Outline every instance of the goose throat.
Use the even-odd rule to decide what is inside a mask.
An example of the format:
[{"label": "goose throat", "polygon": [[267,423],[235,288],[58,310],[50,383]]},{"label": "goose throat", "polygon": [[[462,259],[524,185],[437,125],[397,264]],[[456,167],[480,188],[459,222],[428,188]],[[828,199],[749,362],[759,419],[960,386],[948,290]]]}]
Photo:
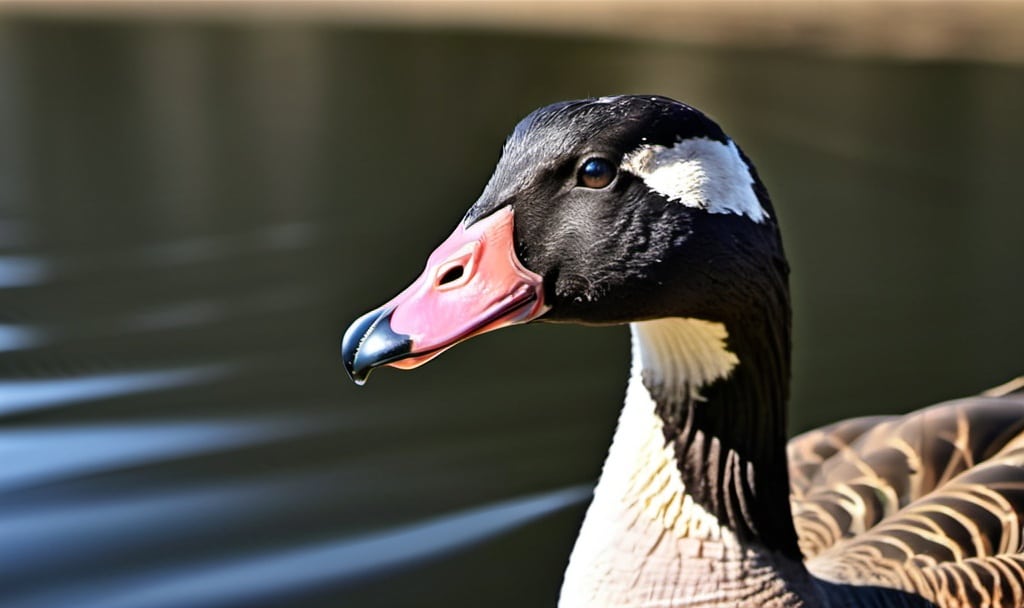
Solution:
[{"label": "goose throat", "polygon": [[728,331],[722,323],[688,318],[667,318],[630,324],[633,356],[631,376],[625,402],[611,449],[597,490],[598,498],[621,502],[621,506],[637,512],[621,521],[641,522],[637,528],[649,524],[678,538],[720,539],[723,527],[713,513],[696,500],[684,481],[682,454],[678,448],[678,438],[687,418],[686,409],[694,407],[715,408],[715,403],[708,403],[703,393],[705,388],[720,380],[728,380],[741,359],[728,348]]},{"label": "goose throat", "polygon": [[717,518],[693,497],[684,480],[677,441],[681,426],[685,424],[685,407],[715,406],[706,402],[702,390],[716,381],[729,379],[740,358],[727,347],[728,331],[723,323],[687,318],[667,318],[631,324],[633,360],[626,401],[613,445],[621,454],[610,455],[609,462],[618,461],[631,470],[621,472],[631,480],[621,491],[641,506],[646,517],[678,538],[721,539],[722,527]]},{"label": "goose throat", "polygon": [[560,607],[620,605],[625,590],[671,602],[683,600],[662,587],[665,580],[677,581],[679,593],[690,594],[704,590],[713,598],[724,592],[701,579],[722,568],[736,568],[748,581],[762,576],[760,550],[751,548],[751,528],[757,526],[744,511],[753,507],[754,465],[729,447],[729,441],[708,430],[707,418],[729,417],[735,405],[734,392],[721,387],[743,382],[741,363],[744,354],[732,351],[729,332],[724,324],[691,318],[669,318],[631,323],[633,360],[627,395],[611,447],[566,572]]}]

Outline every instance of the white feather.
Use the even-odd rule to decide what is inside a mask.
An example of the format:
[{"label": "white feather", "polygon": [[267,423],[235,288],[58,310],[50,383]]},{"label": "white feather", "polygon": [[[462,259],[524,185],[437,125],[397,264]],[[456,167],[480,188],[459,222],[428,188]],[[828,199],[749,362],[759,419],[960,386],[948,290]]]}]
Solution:
[{"label": "white feather", "polygon": [[711,213],[743,215],[760,224],[768,217],[754,191],[754,178],[733,142],[722,143],[708,138],[689,138],[681,141],[671,147],[656,145],[644,145],[624,158],[621,168],[643,179],[649,188],[671,200],[693,208],[704,209]]}]

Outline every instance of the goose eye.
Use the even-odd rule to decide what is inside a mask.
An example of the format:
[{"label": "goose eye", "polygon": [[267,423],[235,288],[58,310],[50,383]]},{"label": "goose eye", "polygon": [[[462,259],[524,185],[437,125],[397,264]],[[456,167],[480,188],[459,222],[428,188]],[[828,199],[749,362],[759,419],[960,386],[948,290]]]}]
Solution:
[{"label": "goose eye", "polygon": [[578,184],[588,188],[597,189],[603,188],[607,186],[614,180],[616,173],[615,167],[608,161],[602,158],[590,158],[583,163],[578,172]]}]

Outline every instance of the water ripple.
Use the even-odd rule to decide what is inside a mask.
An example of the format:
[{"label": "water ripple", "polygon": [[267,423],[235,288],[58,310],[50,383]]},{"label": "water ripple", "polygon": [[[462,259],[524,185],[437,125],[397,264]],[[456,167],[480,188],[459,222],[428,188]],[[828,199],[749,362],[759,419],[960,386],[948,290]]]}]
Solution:
[{"label": "water ripple", "polygon": [[43,330],[34,327],[22,325],[4,324],[0,324],[0,352],[6,352],[29,349],[39,346],[47,342],[49,338]]},{"label": "water ripple", "polygon": [[43,429],[20,429],[0,430],[0,462],[6,463],[0,470],[0,492],[12,490],[21,485],[45,483],[60,479],[74,478],[112,469],[140,466],[175,458],[190,457],[213,451],[219,451],[297,434],[309,428],[311,424],[285,420],[246,422],[236,421],[217,422],[165,422],[145,424],[50,426]]},{"label": "water ripple", "polygon": [[113,373],[54,379],[10,380],[0,381],[0,417],[72,404],[76,403],[198,384],[211,381],[229,373],[236,366],[229,364],[212,364],[206,365],[146,371]]},{"label": "water ripple", "polygon": [[177,568],[165,569],[115,581],[93,581],[89,588],[52,589],[42,595],[19,598],[19,606],[52,606],[55,600],[74,598],[76,608],[161,608],[169,606],[188,606],[194,608],[230,605],[245,605],[299,590],[308,590],[327,584],[333,585],[380,574],[477,543],[586,500],[592,491],[591,486],[574,486],[545,493],[521,497],[438,517],[414,524],[364,535],[311,544],[235,559],[201,563],[192,561]]},{"label": "water ripple", "polygon": [[53,268],[51,263],[39,257],[27,256],[0,256],[0,289],[25,287],[40,284],[50,278],[53,273]]}]

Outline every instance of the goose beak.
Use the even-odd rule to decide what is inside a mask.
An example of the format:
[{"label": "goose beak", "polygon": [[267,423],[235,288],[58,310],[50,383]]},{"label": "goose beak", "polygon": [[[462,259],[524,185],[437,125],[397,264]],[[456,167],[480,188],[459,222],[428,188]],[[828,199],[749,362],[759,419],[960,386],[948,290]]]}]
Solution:
[{"label": "goose beak", "polygon": [[544,305],[542,277],[525,268],[515,254],[513,210],[507,206],[469,226],[461,225],[430,255],[424,272],[411,285],[383,306],[360,317],[346,331],[341,344],[341,354],[346,369],[355,383],[364,384],[371,370],[385,365],[402,369],[412,369],[427,362],[454,345],[471,337],[506,326],[528,322],[541,316],[549,308]]}]

